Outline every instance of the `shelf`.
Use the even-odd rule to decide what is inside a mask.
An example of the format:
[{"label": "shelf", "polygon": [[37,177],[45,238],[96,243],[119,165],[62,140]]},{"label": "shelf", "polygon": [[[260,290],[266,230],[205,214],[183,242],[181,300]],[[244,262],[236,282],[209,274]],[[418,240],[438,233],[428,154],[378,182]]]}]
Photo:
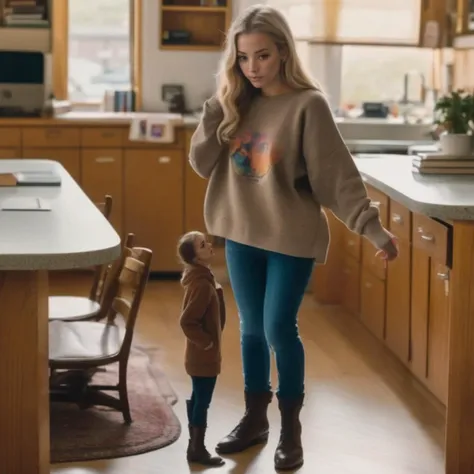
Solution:
[{"label": "shelf", "polygon": [[168,12],[182,12],[203,13],[227,13],[227,7],[218,7],[196,6],[163,6],[161,11]]},{"label": "shelf", "polygon": [[166,44],[162,44],[159,49],[166,51],[166,50],[173,51],[222,51],[222,45],[210,45],[188,44],[170,45]]},{"label": "shelf", "polygon": [[[222,51],[225,40],[226,33],[229,27],[232,16],[232,0],[227,0],[226,6],[200,5],[200,0],[174,0],[172,5],[161,5],[160,12],[161,19],[159,45],[160,50],[177,51],[202,51],[217,52]],[[181,41],[185,40],[188,44],[167,44],[167,40],[171,39],[175,42],[178,37]]]},{"label": "shelf", "polygon": [[12,27],[0,27],[0,50],[40,52],[47,53],[51,52],[51,28],[25,27]]}]

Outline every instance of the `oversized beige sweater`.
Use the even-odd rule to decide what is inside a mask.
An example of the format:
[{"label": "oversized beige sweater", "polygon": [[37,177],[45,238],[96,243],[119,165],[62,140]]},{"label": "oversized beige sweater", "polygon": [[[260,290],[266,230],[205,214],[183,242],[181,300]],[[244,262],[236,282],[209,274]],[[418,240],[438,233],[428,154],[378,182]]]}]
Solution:
[{"label": "oversized beige sweater", "polygon": [[319,263],[325,263],[330,239],[327,219],[322,207],[329,209],[351,230],[365,236],[379,249],[386,244],[391,237],[381,225],[377,207],[372,205],[353,159],[340,134],[324,95],[316,90],[301,90],[270,97],[258,96],[252,103],[248,113],[242,118],[235,138],[228,144],[220,145],[215,132],[223,117],[223,112],[218,100],[214,96],[205,103],[201,120],[191,140],[189,161],[196,173],[209,180],[205,201],[204,213],[207,229],[210,234],[252,246],[297,257],[312,257]]}]

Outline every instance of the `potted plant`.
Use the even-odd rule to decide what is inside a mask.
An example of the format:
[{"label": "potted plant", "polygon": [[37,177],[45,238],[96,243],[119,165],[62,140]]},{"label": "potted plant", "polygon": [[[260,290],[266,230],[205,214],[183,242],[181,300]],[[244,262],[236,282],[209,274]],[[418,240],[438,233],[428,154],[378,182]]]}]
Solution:
[{"label": "potted plant", "polygon": [[474,96],[462,90],[457,90],[440,98],[437,102],[434,109],[436,116],[435,123],[438,124],[443,132],[440,137],[441,150],[443,154],[455,156],[464,156],[472,154],[472,136],[474,113]]}]

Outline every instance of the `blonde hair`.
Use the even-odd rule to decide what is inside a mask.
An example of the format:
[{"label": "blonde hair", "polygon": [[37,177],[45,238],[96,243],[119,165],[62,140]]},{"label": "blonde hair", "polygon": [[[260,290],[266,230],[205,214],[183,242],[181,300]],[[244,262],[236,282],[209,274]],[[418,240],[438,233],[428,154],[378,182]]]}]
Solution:
[{"label": "blonde hair", "polygon": [[280,51],[286,51],[286,57],[281,70],[282,80],[292,89],[306,89],[321,90],[320,85],[311,80],[304,70],[296,51],[295,41],[290,28],[283,15],[277,9],[264,5],[254,5],[243,12],[232,24],[227,35],[224,54],[222,58],[218,75],[217,97],[222,105],[224,117],[217,130],[218,139],[222,143],[228,143],[233,137],[238,127],[241,117],[245,112],[252,100],[260,92],[244,77],[237,60],[237,41],[240,34],[263,33],[269,35]]}]

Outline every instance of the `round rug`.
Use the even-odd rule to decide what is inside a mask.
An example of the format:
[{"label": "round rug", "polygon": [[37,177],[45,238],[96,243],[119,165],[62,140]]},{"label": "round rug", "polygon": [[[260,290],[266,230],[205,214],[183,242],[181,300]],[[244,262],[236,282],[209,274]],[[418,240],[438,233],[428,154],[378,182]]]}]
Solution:
[{"label": "round rug", "polygon": [[[129,425],[125,424],[121,413],[106,407],[94,407],[84,410],[79,409],[77,405],[53,402],[50,407],[51,451],[51,463],[59,463],[116,458],[134,455],[160,449],[171,444],[179,438],[181,431],[181,424],[170,406],[178,400],[159,366],[158,349],[134,348],[130,355],[128,370],[128,391],[133,423]],[[93,383],[115,384],[118,379],[118,366],[110,365],[105,373],[99,373],[94,376]]]}]

